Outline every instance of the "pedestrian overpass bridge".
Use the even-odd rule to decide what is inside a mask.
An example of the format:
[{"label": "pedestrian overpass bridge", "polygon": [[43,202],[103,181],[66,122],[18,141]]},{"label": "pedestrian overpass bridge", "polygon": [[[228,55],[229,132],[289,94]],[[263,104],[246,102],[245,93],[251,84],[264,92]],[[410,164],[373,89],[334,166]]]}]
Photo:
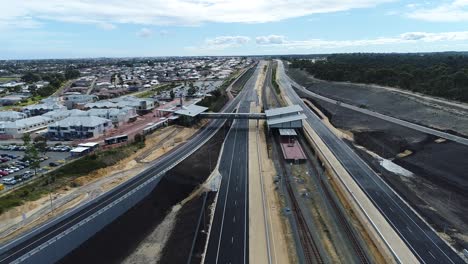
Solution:
[{"label": "pedestrian overpass bridge", "polygon": [[239,113],[235,112],[231,113],[221,113],[205,112],[209,108],[192,104],[193,105],[184,106],[180,109],[172,111],[171,112],[178,116],[185,116],[191,118],[216,119],[226,119],[230,120],[235,119],[254,119],[258,120],[262,119],[267,120],[267,124],[269,128],[302,128],[302,120],[307,117],[303,114],[303,109],[298,105],[294,105],[278,108],[273,108],[265,111],[265,113]]}]

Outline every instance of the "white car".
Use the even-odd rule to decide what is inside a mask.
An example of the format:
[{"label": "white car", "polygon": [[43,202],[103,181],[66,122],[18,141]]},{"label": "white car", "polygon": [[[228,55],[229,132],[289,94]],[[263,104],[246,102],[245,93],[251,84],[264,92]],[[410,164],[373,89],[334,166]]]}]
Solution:
[{"label": "white car", "polygon": [[13,185],[17,183],[17,182],[14,177],[5,177],[7,178],[3,178],[2,182],[4,183],[2,184],[9,185]]},{"label": "white car", "polygon": [[20,169],[16,167],[11,167],[9,168],[15,172],[19,171]]}]

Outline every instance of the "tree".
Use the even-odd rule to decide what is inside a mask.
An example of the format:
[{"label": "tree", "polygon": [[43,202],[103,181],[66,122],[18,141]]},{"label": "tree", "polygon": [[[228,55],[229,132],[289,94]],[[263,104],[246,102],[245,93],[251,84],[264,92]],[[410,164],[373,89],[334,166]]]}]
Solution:
[{"label": "tree", "polygon": [[34,170],[34,174],[37,174],[37,169],[41,168],[40,167],[39,153],[35,146],[31,144],[26,150],[25,153],[25,159],[29,161],[30,162],[29,167]]},{"label": "tree", "polygon": [[40,168],[39,153],[37,149],[34,144],[31,144],[31,138],[29,134],[25,133],[22,138],[23,139],[23,143],[26,148],[24,157],[25,161],[29,161],[29,165],[31,169],[34,169],[35,174],[37,173],[37,169]]},{"label": "tree", "polygon": [[193,83],[188,90],[187,93],[188,96],[192,96],[196,93],[196,89],[193,85]]},{"label": "tree", "polygon": [[171,90],[170,93],[171,100],[174,100],[175,96],[175,94],[173,90]]},{"label": "tree", "polygon": [[76,69],[70,68],[70,67],[66,69],[65,73],[65,77],[67,80],[74,79],[80,77],[80,71]]},{"label": "tree", "polygon": [[37,136],[34,140],[34,145],[38,151],[44,154],[46,153],[47,149],[47,138],[41,135],[39,136]]},{"label": "tree", "polygon": [[23,81],[27,83],[32,83],[37,82],[41,80],[41,78],[38,74],[30,72],[28,72],[22,76],[21,79]]},{"label": "tree", "polygon": [[31,138],[29,133],[24,133],[22,137],[23,143],[23,145],[27,147],[31,142]]}]

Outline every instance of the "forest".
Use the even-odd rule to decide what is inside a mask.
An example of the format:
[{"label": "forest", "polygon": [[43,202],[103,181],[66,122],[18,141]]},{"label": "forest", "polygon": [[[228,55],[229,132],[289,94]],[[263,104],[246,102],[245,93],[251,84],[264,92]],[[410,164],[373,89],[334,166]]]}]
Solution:
[{"label": "forest", "polygon": [[372,54],[360,53],[358,54],[337,54],[326,56],[326,60],[321,60],[301,59],[297,58],[291,59],[291,67],[298,68],[305,70],[318,79],[333,81],[347,81],[357,83],[375,84],[399,88],[412,91],[459,101],[468,102],[468,53],[431,53],[409,54]]}]

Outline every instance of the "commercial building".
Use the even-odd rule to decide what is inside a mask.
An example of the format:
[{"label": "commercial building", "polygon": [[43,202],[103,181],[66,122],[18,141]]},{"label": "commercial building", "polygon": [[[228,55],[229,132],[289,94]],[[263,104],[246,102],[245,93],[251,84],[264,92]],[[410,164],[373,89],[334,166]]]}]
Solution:
[{"label": "commercial building", "polygon": [[71,116],[85,116],[86,114],[86,112],[81,110],[75,109],[70,110],[64,109],[60,109],[62,110],[56,110],[48,112],[42,115],[43,116],[48,117],[54,120],[55,121],[63,120],[64,119]]},{"label": "commercial building", "polygon": [[151,111],[155,108],[155,104],[152,99],[138,98],[131,96],[124,96],[116,98],[107,100],[103,100],[91,103],[88,103],[83,106],[87,109],[100,108],[108,109],[113,108],[121,108],[119,109],[128,108],[134,108],[137,114],[143,114],[147,113]]},{"label": "commercial building", "polygon": [[10,121],[14,121],[26,118],[27,116],[27,115],[21,112],[13,111],[0,111],[0,121],[6,122]]},{"label": "commercial building", "polygon": [[46,127],[53,122],[53,119],[47,117],[39,116],[30,117],[18,120],[9,122],[5,122],[0,124],[0,134],[6,135],[12,138],[21,138],[24,133],[28,133],[42,129]]},{"label": "commercial building", "polygon": [[91,109],[85,112],[85,114],[91,116],[95,116],[111,120],[113,124],[122,124],[128,122],[133,119],[137,117],[136,111],[134,108],[126,107],[125,107],[120,109],[116,108],[106,109]]},{"label": "commercial building", "polygon": [[62,97],[64,105],[69,109],[78,108],[84,108],[84,106],[88,103],[92,103],[98,101],[98,97],[95,95],[82,94],[76,93],[72,93],[74,94],[69,94],[65,95]]},{"label": "commercial building", "polygon": [[112,128],[112,122],[111,120],[94,116],[72,116],[56,122],[48,126],[48,135],[53,138],[66,139],[87,138],[96,137],[104,134],[108,130]]},{"label": "commercial building", "polygon": [[268,128],[291,128],[293,129],[298,128],[302,128],[302,120],[307,118],[303,113],[303,109],[298,105],[292,105],[290,106],[284,107],[267,110],[265,112],[267,118],[267,122]]},{"label": "commercial building", "polygon": [[67,108],[64,105],[60,104],[58,100],[44,100],[43,103],[27,106],[23,108],[23,112],[27,114],[29,116],[36,116],[41,115],[48,112],[56,110],[63,110]]}]

